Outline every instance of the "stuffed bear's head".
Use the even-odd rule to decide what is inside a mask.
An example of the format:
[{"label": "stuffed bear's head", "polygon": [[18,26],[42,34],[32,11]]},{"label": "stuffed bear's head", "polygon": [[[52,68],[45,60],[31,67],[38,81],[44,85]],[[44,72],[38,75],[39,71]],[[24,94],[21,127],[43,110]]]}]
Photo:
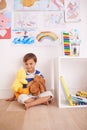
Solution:
[{"label": "stuffed bear's head", "polygon": [[34,77],[34,81],[36,81],[44,85],[45,85],[45,79],[41,76],[37,75]]},{"label": "stuffed bear's head", "polygon": [[46,91],[45,83],[45,79],[43,77],[36,75],[34,78],[34,80],[28,83],[27,87],[28,87],[31,94],[36,96],[45,91]]}]

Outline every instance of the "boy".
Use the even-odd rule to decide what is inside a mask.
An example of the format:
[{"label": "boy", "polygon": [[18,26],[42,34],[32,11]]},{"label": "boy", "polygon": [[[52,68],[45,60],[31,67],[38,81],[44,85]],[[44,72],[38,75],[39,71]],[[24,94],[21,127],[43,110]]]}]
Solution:
[{"label": "boy", "polygon": [[[17,100],[19,101],[17,102],[24,104],[25,106],[25,110],[26,110],[31,107],[34,106],[41,104],[48,104],[48,103],[51,99],[52,97],[53,99],[53,96],[51,92],[49,91],[45,91],[42,93],[37,97],[30,94],[29,95],[27,94],[20,94]],[[23,59],[25,70],[26,68],[26,80],[29,82],[33,80],[35,76],[35,75],[39,75],[43,77],[44,78],[40,71],[36,70],[35,68],[36,62],[37,64],[37,59],[36,55],[32,53],[29,53],[25,55]],[[7,101],[11,101],[15,100],[15,94],[12,98],[8,99],[7,100]],[[22,87],[26,88],[28,86],[25,85]]]}]

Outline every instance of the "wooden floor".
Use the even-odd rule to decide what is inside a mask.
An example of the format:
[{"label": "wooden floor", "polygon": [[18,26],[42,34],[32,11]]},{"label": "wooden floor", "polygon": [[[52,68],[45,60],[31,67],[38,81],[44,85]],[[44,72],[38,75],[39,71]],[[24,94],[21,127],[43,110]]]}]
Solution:
[{"label": "wooden floor", "polygon": [[87,108],[63,108],[59,109],[55,103],[53,103],[47,106],[45,105],[36,106],[31,108],[26,111],[24,110],[24,106],[16,102],[17,101],[11,102],[7,102],[4,100],[0,100],[0,130],[87,130]]}]

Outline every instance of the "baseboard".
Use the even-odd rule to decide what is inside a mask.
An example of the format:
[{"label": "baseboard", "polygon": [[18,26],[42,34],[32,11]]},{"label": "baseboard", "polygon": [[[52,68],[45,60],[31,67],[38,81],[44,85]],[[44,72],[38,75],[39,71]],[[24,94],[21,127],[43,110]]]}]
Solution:
[{"label": "baseboard", "polygon": [[11,97],[13,94],[12,90],[10,89],[0,89],[0,99],[5,99]]}]

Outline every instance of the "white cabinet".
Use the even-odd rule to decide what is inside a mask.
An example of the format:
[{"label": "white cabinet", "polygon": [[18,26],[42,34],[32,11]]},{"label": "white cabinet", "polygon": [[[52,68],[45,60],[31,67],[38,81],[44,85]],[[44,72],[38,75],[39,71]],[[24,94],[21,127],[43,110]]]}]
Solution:
[{"label": "white cabinet", "polygon": [[56,65],[55,74],[57,78],[55,79],[58,80],[56,90],[57,100],[58,106],[61,108],[68,107],[72,108],[70,107],[87,107],[87,105],[80,105],[70,106],[69,102],[68,102],[64,88],[61,82],[60,78],[62,75],[65,82],[69,92],[71,95],[75,95],[77,91],[87,91],[87,58],[75,57],[58,57],[60,58],[56,59]]}]

